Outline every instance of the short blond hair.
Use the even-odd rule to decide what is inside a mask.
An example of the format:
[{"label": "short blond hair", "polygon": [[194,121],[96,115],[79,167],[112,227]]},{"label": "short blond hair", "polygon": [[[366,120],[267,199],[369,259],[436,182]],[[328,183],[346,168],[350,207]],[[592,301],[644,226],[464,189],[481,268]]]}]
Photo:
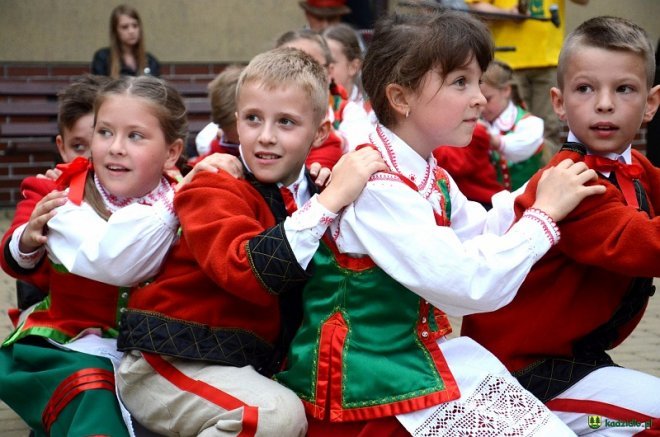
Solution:
[{"label": "short blond hair", "polygon": [[236,121],[236,88],[239,78],[244,66],[238,65],[231,65],[227,67],[208,84],[208,94],[211,105],[211,115],[212,121],[220,126],[221,128],[233,125]]},{"label": "short blond hair", "polygon": [[564,80],[568,64],[574,55],[578,55],[581,47],[593,47],[615,52],[627,52],[636,54],[645,62],[647,85],[649,89],[653,86],[656,65],[653,47],[646,31],[641,27],[628,19],[609,16],[600,16],[588,20],[579,25],[575,30],[568,35],[560,53],[557,70],[557,81],[559,88],[563,90]]},{"label": "short blond hair", "polygon": [[286,85],[296,86],[303,90],[311,102],[315,120],[320,124],[328,112],[329,100],[329,85],[325,69],[312,57],[299,49],[283,47],[262,53],[254,57],[240,75],[237,85],[236,94],[238,102],[242,86],[248,83],[260,82],[268,89],[272,89]]}]

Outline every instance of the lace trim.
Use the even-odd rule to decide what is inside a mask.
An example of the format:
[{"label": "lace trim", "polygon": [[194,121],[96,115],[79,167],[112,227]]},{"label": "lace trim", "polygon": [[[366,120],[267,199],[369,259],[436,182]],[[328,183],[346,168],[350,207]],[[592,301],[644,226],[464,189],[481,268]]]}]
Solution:
[{"label": "lace trim", "polygon": [[416,429],[412,435],[433,437],[440,436],[457,436],[475,435],[475,429],[480,437],[497,436],[533,436],[549,423],[552,414],[532,394],[501,376],[489,375],[467,399],[460,399],[440,405],[425,422]]}]

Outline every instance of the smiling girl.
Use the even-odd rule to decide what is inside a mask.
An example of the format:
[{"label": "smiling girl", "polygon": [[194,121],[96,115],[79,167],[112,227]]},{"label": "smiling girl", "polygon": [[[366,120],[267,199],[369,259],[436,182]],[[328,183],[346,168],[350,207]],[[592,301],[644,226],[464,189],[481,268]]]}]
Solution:
[{"label": "smiling girl", "polygon": [[[11,253],[9,263],[20,277],[29,279],[47,253],[50,280],[48,297],[25,312],[16,329],[4,342],[0,351],[0,398],[18,413],[38,435],[129,435],[130,424],[125,425],[114,389],[113,361],[119,358],[115,348],[119,316],[124,312],[132,287],[153,277],[177,236],[178,222],[173,210],[174,187],[164,174],[178,159],[187,135],[187,123],[183,101],[177,92],[160,79],[144,76],[138,78],[126,77],[111,82],[99,93],[94,106],[95,123],[91,146],[92,164],[82,156],[62,167],[63,173],[57,181],[59,191],[54,191],[37,203],[28,223],[16,229],[8,246]],[[24,397],[26,390],[33,394]]]}]

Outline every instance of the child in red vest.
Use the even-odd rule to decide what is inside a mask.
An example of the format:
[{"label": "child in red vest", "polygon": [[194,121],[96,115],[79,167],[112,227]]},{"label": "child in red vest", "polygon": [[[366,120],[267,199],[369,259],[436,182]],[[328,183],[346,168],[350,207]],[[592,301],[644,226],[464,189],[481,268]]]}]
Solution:
[{"label": "child in red vest", "polygon": [[[583,23],[567,37],[559,59],[558,87],[551,90],[555,112],[570,126],[569,141],[549,164],[554,165],[566,158],[583,162],[600,174],[598,184],[606,189],[605,194],[587,198],[559,224],[563,238],[532,269],[512,302],[495,312],[467,316],[462,325],[462,333],[475,339],[495,354],[529,391],[538,397],[579,435],[590,434],[602,422],[627,422],[625,434],[656,435],[660,427],[660,378],[615,365],[606,352],[624,341],[638,323],[654,290],[651,278],[660,276],[660,171],[631,145],[641,124],[650,120],[660,105],[660,86],[653,86],[655,64],[652,46],[645,31],[626,19],[598,16]],[[530,181],[525,192],[515,201],[518,216],[536,200],[535,191],[541,175],[537,174]],[[620,435],[621,428],[602,426],[597,435]],[[596,425],[590,418],[598,416]]]}]

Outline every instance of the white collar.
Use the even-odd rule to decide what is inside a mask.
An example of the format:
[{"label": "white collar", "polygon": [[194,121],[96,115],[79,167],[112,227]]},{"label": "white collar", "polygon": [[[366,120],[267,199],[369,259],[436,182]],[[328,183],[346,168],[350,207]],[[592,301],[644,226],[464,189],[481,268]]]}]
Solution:
[{"label": "white collar", "polygon": [[[622,161],[627,164],[632,164],[632,146],[633,145],[629,144],[622,154],[613,153],[609,153],[601,155],[600,156],[614,160],[618,161]],[[569,131],[567,139],[568,142],[577,142],[583,144],[587,147],[587,155],[594,155],[586,144],[580,141],[573,133],[574,132]]]}]

